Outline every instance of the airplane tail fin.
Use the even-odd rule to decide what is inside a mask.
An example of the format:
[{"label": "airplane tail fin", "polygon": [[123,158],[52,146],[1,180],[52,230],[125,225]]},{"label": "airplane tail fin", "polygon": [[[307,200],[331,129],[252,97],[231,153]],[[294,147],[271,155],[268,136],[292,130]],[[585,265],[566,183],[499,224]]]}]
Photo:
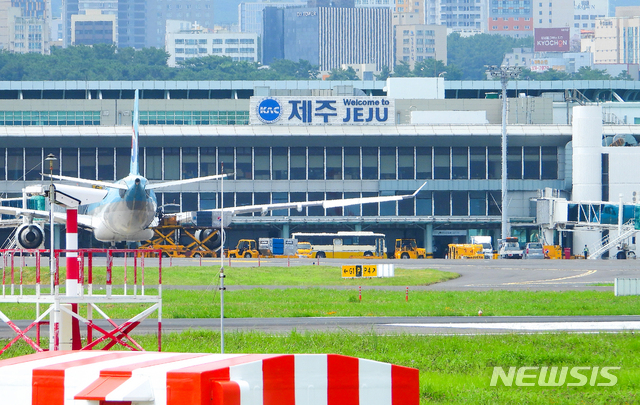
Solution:
[{"label": "airplane tail fin", "polygon": [[131,151],[130,174],[133,175],[139,175],[139,142],[138,144],[139,136],[139,91],[137,88],[135,91],[134,107],[133,116],[133,127],[132,142]]}]

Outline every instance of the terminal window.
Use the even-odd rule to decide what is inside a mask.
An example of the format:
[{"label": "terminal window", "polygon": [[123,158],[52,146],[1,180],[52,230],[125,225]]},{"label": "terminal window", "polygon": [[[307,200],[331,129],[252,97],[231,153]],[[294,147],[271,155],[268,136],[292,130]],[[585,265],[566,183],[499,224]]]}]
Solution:
[{"label": "terminal window", "polygon": [[[145,170],[145,176],[151,180],[189,178],[219,174],[223,163],[225,173],[235,173],[235,179],[256,180],[421,180],[496,180],[501,178],[501,149],[497,147],[334,147],[311,146],[307,147],[266,147],[200,147],[191,146],[187,147],[146,147],[141,150],[141,162]],[[60,160],[60,173],[65,176],[107,180],[121,178],[128,173],[130,150],[124,147],[65,148],[52,151]],[[558,150],[555,146],[539,147],[508,147],[508,179],[560,180]],[[3,148],[2,168],[10,180],[28,179],[33,180],[40,179],[43,148]]]},{"label": "terminal window", "polygon": [[20,126],[41,125],[46,126],[77,125],[100,125],[100,111],[0,111],[0,126]]}]

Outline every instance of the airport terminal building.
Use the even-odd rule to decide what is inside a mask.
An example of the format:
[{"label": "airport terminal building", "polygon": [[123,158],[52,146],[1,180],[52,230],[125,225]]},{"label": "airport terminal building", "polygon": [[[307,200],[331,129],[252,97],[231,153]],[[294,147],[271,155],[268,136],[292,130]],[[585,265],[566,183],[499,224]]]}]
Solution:
[{"label": "airport terminal building", "polygon": [[[388,247],[397,238],[414,238],[436,257],[442,257],[449,243],[464,243],[473,235],[501,236],[501,100],[491,97],[500,90],[500,82],[445,82],[441,79],[419,79],[409,82],[371,81],[341,82],[313,81],[277,82],[0,82],[0,188],[3,198],[19,197],[26,185],[49,183],[41,176],[43,160],[50,152],[58,158],[53,174],[112,181],[128,175],[134,89],[140,89],[140,150],[143,173],[150,181],[181,179],[229,172],[221,197],[219,181],[188,184],[156,194],[165,212],[205,210],[211,208],[298,201],[410,194],[427,182],[414,200],[327,209],[313,207],[235,216],[228,232],[229,245],[241,238],[288,237],[292,232],[364,230],[386,233]],[[571,109],[577,102],[559,99],[566,88],[579,89],[582,95],[606,98],[603,88],[623,97],[632,105],[640,90],[638,82],[572,82],[559,86],[554,82],[510,82],[507,164],[509,197],[507,205],[511,234],[526,242],[538,237],[535,200],[546,187],[557,191],[558,195],[572,198],[572,140]],[[623,113],[615,109],[616,123],[605,121],[603,134],[640,136],[640,125],[632,125],[640,111],[625,105]],[[602,171],[597,187],[603,188],[618,175]],[[98,244],[85,234],[80,245]],[[9,228],[0,230],[3,241],[9,235]],[[628,159],[639,157],[634,147]]]}]

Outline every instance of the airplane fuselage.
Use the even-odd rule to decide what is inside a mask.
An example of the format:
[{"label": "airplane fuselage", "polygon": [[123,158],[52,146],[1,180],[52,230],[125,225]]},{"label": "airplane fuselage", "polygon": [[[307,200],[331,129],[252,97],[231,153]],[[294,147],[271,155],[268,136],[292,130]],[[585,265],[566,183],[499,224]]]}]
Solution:
[{"label": "airplane fuselage", "polygon": [[91,215],[96,239],[104,242],[121,241],[139,241],[151,239],[153,231],[147,228],[152,223],[157,207],[157,199],[153,190],[146,190],[147,179],[139,175],[130,175],[118,182],[127,186],[127,190],[111,188],[103,200],[86,206],[86,214]]}]

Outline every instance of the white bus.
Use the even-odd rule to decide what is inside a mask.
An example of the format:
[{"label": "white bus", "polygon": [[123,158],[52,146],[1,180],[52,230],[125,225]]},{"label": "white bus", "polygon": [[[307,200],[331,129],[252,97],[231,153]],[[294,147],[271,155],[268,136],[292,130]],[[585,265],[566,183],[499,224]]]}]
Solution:
[{"label": "white bus", "polygon": [[293,233],[291,236],[301,242],[309,242],[311,245],[311,253],[309,257],[316,258],[359,258],[363,257],[380,258],[386,258],[385,236],[384,234],[369,232],[339,232],[335,233]]}]

